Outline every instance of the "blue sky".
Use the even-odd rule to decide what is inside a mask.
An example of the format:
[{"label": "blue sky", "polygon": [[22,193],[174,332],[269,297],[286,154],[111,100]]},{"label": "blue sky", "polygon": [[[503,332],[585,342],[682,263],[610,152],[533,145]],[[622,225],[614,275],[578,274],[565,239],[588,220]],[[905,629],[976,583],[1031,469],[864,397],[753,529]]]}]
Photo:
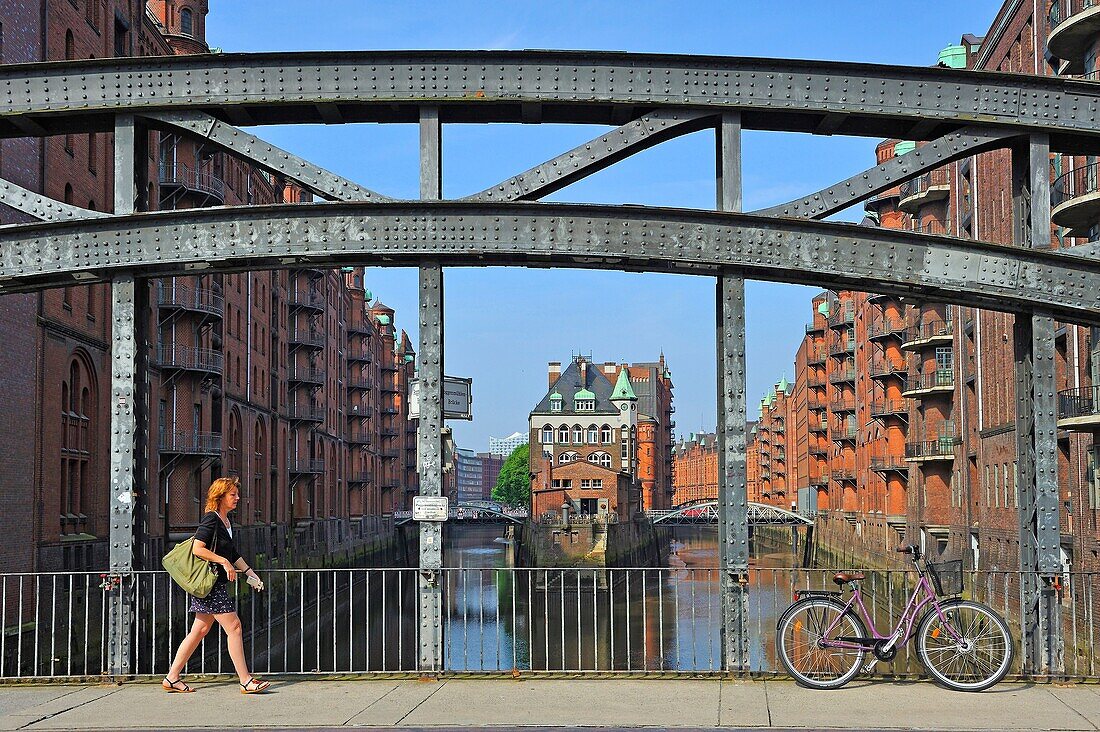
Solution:
[{"label": "blue sky", "polygon": [[[934,64],[939,50],[967,33],[984,34],[1001,3],[997,0],[854,1],[850,0],[759,2],[740,0],[705,2],[488,1],[402,2],[267,0],[213,0],[207,22],[207,42],[230,51],[421,49],[581,49],[801,58],[923,65]],[[459,446],[485,451],[488,437],[526,429],[527,414],[545,390],[547,360],[567,361],[573,353],[591,353],[597,360],[650,361],[664,351],[676,384],[677,433],[713,428],[715,422],[714,283],[710,278],[565,270],[449,269],[446,273],[446,372],[474,378],[474,422],[453,422]],[[698,133],[663,144],[554,194],[550,200],[714,208],[713,133]],[[417,130],[411,125],[267,127],[254,132],[323,166],[391,196],[417,198]],[[775,204],[821,188],[873,165],[875,139],[747,132],[744,141],[745,209]],[[444,131],[444,197],[457,197],[480,190],[602,133],[602,126],[447,126]],[[792,371],[792,362],[815,289],[751,281],[748,286],[748,369],[750,417],[770,384]],[[397,313],[397,324],[416,338],[416,271],[373,268],[367,270],[368,287]],[[861,213],[853,209],[839,218],[856,219]]]}]

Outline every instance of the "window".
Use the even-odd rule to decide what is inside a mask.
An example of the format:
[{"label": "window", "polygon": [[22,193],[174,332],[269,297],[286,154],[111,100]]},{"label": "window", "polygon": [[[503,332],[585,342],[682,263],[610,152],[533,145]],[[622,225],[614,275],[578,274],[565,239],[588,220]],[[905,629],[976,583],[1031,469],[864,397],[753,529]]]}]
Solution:
[{"label": "window", "polygon": [[553,444],[554,440],[554,431],[551,425],[544,425],[541,431],[541,436],[540,440],[542,444]]},{"label": "window", "polygon": [[62,492],[60,509],[62,534],[89,532],[88,515],[93,513],[93,508],[90,504],[90,473],[92,417],[95,413],[93,379],[91,370],[78,355],[70,363],[68,379],[61,384],[61,458]]},{"label": "window", "polygon": [[953,371],[953,351],[952,347],[936,347],[936,367],[937,375],[943,374],[950,375]]},{"label": "window", "polygon": [[588,444],[598,444],[599,431],[598,427],[595,425],[590,425],[587,430],[586,440]]},{"label": "window", "polygon": [[573,452],[567,452],[559,455],[559,464],[564,465],[577,461],[580,457],[579,453]]},{"label": "window", "polygon": [[604,452],[598,452],[588,455],[588,462],[596,464],[606,468],[611,468],[611,457],[610,453]]},{"label": "window", "polygon": [[613,439],[613,435],[611,427],[605,424],[601,427],[600,432],[600,442],[603,444],[612,444]]},{"label": "window", "polygon": [[552,487],[556,489],[572,489],[572,479],[552,479]]},{"label": "window", "polygon": [[557,442],[563,444],[567,444],[569,441],[569,430],[567,426],[562,426],[558,428],[558,435]]},{"label": "window", "polygon": [[581,489],[588,490],[601,490],[603,486],[603,482],[602,479],[581,479]]},{"label": "window", "polygon": [[97,133],[89,133],[88,138],[88,158],[87,165],[89,172],[95,174],[97,171],[98,148]]},{"label": "window", "polygon": [[577,412],[590,412],[595,410],[595,400],[583,399],[585,400],[575,400],[575,406]]},{"label": "window", "polygon": [[114,26],[114,53],[115,57],[125,57],[129,55],[129,25],[121,18],[116,15]]},{"label": "window", "polygon": [[550,404],[551,412],[562,412],[562,401],[559,399],[551,399]]},{"label": "window", "polygon": [[193,15],[191,9],[185,8],[180,11],[180,31],[182,35],[193,36]]},{"label": "window", "polygon": [[572,430],[573,444],[583,444],[584,433],[580,425],[574,425]]},{"label": "window", "polygon": [[71,30],[67,30],[65,36],[65,46],[64,50],[65,56],[65,60],[75,60],[75,43],[73,34]]}]

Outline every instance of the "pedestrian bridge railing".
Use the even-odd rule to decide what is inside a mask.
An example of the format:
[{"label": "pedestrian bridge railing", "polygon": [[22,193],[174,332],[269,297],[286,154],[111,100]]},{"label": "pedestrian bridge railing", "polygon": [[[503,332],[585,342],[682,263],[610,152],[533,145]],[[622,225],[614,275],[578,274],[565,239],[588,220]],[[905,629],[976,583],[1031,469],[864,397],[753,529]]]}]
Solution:
[{"label": "pedestrian bridge railing", "polygon": [[[444,673],[649,674],[721,673],[718,570],[713,568],[609,569],[446,568],[437,576],[444,600],[443,624],[438,638]],[[267,590],[257,595],[238,582],[234,596],[244,629],[246,650],[254,673],[295,675],[416,674],[437,670],[418,668],[417,568],[361,568],[262,571]],[[105,676],[108,643],[107,622],[111,596],[117,593],[133,611],[128,657],[132,676],[162,677],[191,622],[185,594],[162,572],[138,572],[123,577],[86,573],[0,574],[0,680],[75,679]],[[749,574],[748,625],[750,673],[779,673],[775,653],[775,625],[797,588],[835,589],[831,569],[752,568]],[[1070,679],[1100,680],[1100,647],[1095,614],[1100,594],[1100,573],[1071,573],[1062,577],[1060,603],[1066,671]],[[967,572],[964,594],[990,604],[1008,620],[1017,648],[1021,637],[1019,604],[1021,572]],[[868,570],[862,589],[881,631],[898,617],[913,572]],[[223,633],[211,631],[189,663],[186,674],[232,674]],[[891,663],[878,663],[876,674],[907,677],[921,675],[920,663],[906,645]]]}]

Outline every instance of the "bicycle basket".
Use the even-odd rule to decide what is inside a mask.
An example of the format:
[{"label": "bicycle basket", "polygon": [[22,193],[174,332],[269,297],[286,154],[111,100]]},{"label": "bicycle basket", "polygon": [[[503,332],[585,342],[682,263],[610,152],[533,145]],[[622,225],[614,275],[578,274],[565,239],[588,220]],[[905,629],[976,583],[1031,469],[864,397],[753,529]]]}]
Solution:
[{"label": "bicycle basket", "polygon": [[926,567],[931,581],[937,594],[943,596],[961,595],[963,588],[962,560],[953,560],[938,563],[927,563]]}]

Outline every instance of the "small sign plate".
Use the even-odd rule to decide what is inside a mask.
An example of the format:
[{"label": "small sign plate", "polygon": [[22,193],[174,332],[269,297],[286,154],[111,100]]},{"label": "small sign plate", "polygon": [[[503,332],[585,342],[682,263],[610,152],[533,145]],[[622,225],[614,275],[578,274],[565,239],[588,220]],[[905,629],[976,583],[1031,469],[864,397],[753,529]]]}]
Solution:
[{"label": "small sign plate", "polygon": [[[444,396],[443,415],[445,419],[451,419],[472,420],[472,378],[444,376]],[[420,385],[418,380],[410,378],[409,419],[419,418],[419,403]]]},{"label": "small sign plate", "polygon": [[445,522],[448,518],[449,512],[449,502],[447,497],[413,496],[412,519],[416,521]]}]

